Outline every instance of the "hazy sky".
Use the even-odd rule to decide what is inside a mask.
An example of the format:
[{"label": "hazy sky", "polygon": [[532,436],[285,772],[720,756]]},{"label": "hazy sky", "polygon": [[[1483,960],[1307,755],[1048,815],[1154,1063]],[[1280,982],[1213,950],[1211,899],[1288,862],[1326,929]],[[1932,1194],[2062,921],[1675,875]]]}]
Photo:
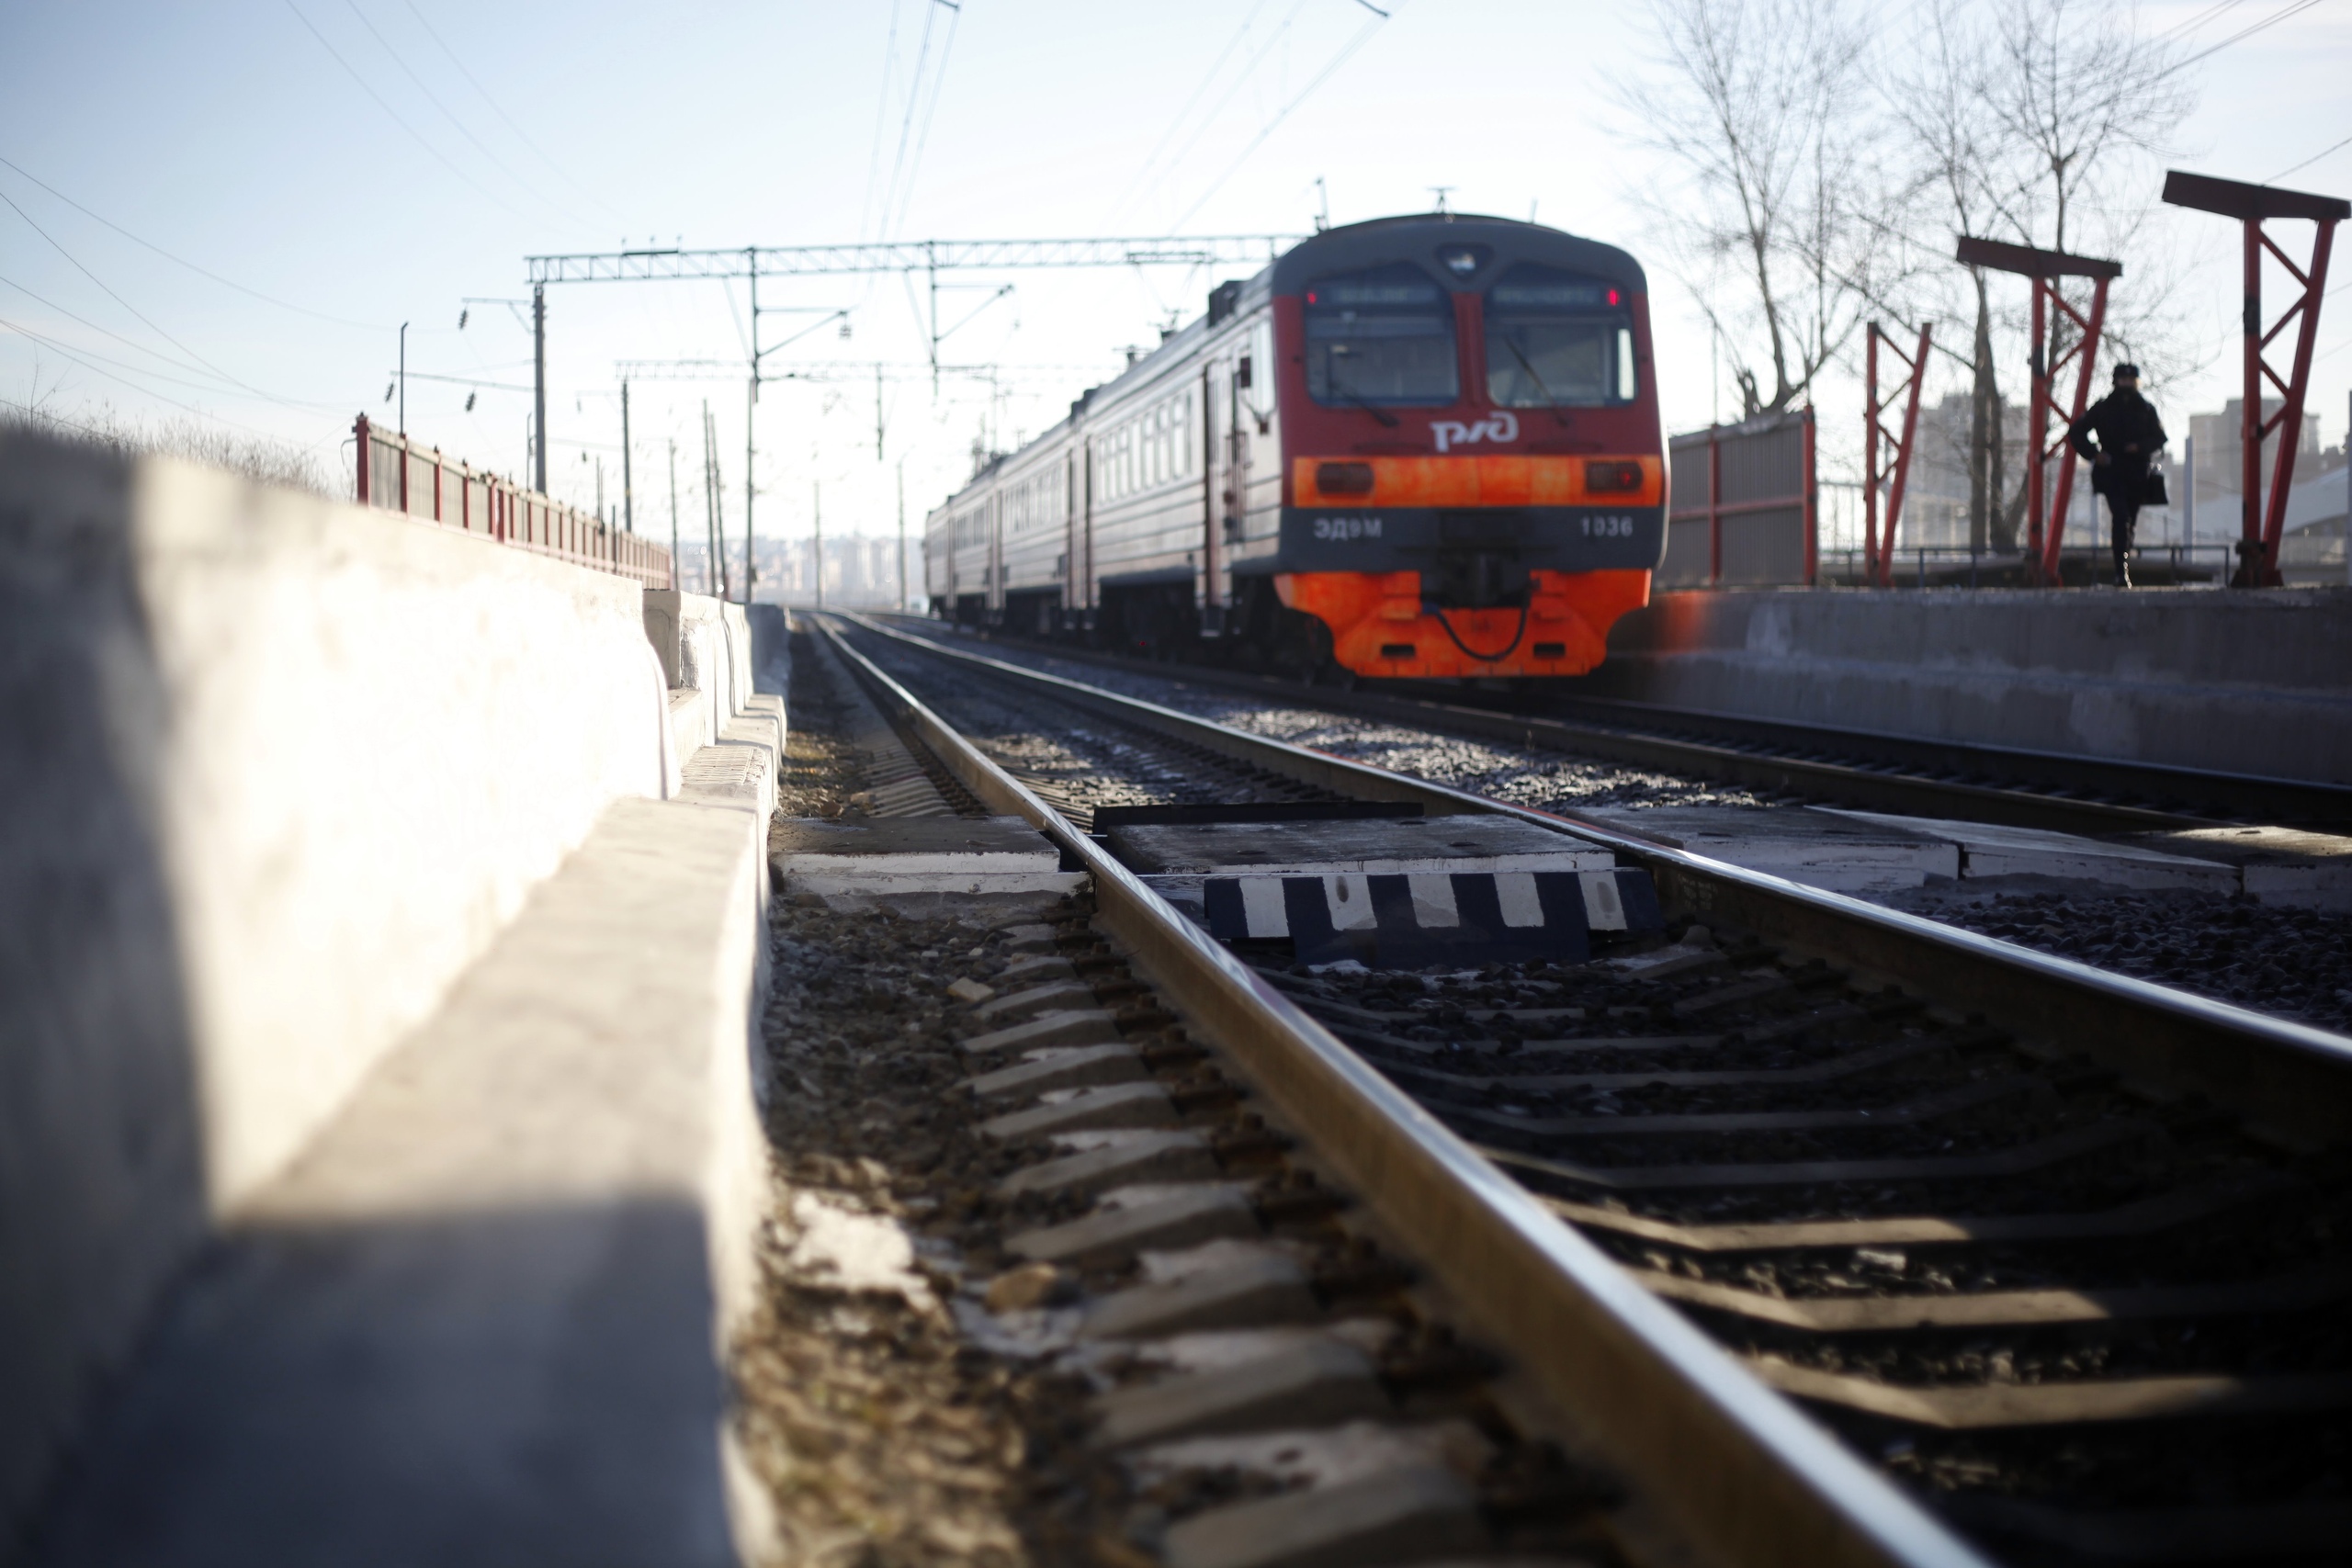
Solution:
[{"label": "hazy sky", "polygon": [[[10,1],[0,21],[0,398],[69,418],[205,416],[311,447],[340,472],[354,413],[381,418],[407,320],[411,433],[483,465],[524,474],[530,336],[505,300],[525,298],[526,255],[671,243],[712,247],[894,238],[1306,232],[1325,200],[1335,223],[1430,207],[1440,185],[1456,209],[1528,217],[1645,252],[1630,194],[1661,179],[1609,92],[1641,71],[1640,6],[1461,0],[1195,0],[1187,6],[1021,0],[867,0],[839,4],[524,6],[443,0],[252,0],[206,7]],[[761,533],[802,535],[820,485],[828,531],[888,531],[899,462],[914,519],[961,478],[984,427],[1002,444],[1046,424],[1223,276],[1168,270],[958,276],[942,315],[960,326],[943,353],[960,370],[932,392],[912,289],[899,276],[763,285],[764,340],[818,328],[774,360],[832,378],[766,388],[758,412]],[[729,525],[741,523],[745,389],[741,285],[569,285],[549,290],[551,488],[572,500],[619,499],[619,362],[723,359],[718,379],[637,379],[631,392],[639,527],[667,533],[671,440],[692,527],[704,399],[718,419]],[[2136,25],[2208,46],[2275,15],[2284,18],[2188,68],[2201,99],[2173,164],[2230,177],[2265,180],[2335,145],[2285,184],[2352,194],[2352,0],[2187,0],[2139,7]],[[2180,309],[2208,367],[2164,395],[2168,413],[2214,408],[2234,385],[2235,230],[2222,220],[2178,214],[2150,238],[2190,275]],[[1703,425],[1716,407],[1706,335],[1678,283],[1652,268],[1668,427]],[[2352,257],[2343,258],[2320,343],[2313,397],[2329,444],[2342,440],[2352,367]],[[1860,423],[1858,389],[1842,377],[1819,389],[1825,429]]]}]

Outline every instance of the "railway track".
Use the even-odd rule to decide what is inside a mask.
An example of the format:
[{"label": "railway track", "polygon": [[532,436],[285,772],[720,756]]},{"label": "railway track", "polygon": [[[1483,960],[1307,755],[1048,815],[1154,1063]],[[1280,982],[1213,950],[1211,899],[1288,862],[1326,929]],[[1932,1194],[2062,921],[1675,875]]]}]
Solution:
[{"label": "railway track", "polygon": [[[2094,834],[2152,832],[2244,822],[2314,827],[2352,823],[2352,787],[1774,722],[1590,698],[1474,692],[1447,702],[1390,691],[1308,686],[1273,677],[1204,666],[1178,667],[1013,638],[995,638],[1014,647],[1077,662],[1204,685],[1367,717],[1726,783],[1792,797],[1868,809]],[[943,643],[938,622],[893,616],[901,628]]]},{"label": "railway track", "polygon": [[1086,831],[1099,808],[1149,801],[1381,801],[1570,825],[906,637],[867,629],[842,643],[862,681],[974,800],[1029,818],[1093,874],[1099,928],[1417,1269],[1442,1285],[1442,1301],[1568,1419],[1564,1439],[1628,1478],[1634,1497],[1707,1551],[1735,1562],[2330,1562],[2352,1540],[2351,1176],[2337,1150],[2352,1108],[2352,1044],[2325,1035],[1581,826],[1576,838],[1651,874],[1668,931],[1598,963],[1438,976],[1303,968],[1278,945],[1215,943]]}]

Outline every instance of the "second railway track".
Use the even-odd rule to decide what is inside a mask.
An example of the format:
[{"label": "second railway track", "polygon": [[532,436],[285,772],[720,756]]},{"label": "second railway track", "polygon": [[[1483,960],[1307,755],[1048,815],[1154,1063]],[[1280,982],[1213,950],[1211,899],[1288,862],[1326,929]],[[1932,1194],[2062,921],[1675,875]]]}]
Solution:
[{"label": "second railway track", "polygon": [[1277,943],[1220,947],[1132,875],[1088,829],[1102,806],[1372,799],[1570,825],[870,628],[841,638],[859,678],[972,800],[1032,818],[1094,874],[1102,925],[1466,1308],[1475,1327],[1543,1385],[1645,1494],[1707,1550],[1735,1562],[1964,1561],[1966,1551],[1908,1509],[1921,1506],[1994,1560],[2025,1562],[2335,1562],[2352,1538],[2352,1177],[2340,1150],[2352,1121],[2352,1043],[1582,826],[1576,837],[1651,874],[1668,931],[1595,963],[1423,974],[1299,964]]},{"label": "second railway track", "polygon": [[[2189,769],[1676,710],[1602,699],[1466,693],[1451,701],[1389,689],[1313,685],[1232,669],[1152,662],[1010,638],[1007,648],[1162,681],[1178,680],[1243,695],[1712,781],[1771,795],[1894,812],[2090,834],[2158,832],[2245,820],[2306,827],[2352,823],[2352,786]],[[899,623],[925,637],[941,637],[938,622],[899,616]]]}]

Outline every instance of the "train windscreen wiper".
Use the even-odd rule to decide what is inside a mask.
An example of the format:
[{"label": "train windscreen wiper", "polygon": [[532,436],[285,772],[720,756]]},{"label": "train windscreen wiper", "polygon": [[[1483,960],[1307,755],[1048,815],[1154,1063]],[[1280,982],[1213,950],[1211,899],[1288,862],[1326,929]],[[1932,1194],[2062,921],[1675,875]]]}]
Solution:
[{"label": "train windscreen wiper", "polygon": [[1395,415],[1341,383],[1337,376],[1329,377],[1329,386],[1334,392],[1370,412],[1385,427],[1396,427],[1400,422]]},{"label": "train windscreen wiper", "polygon": [[1570,423],[1568,417],[1562,412],[1558,399],[1549,391],[1548,387],[1515,339],[1507,333],[1503,335],[1503,342],[1537,388],[1556,422],[1564,427]]}]

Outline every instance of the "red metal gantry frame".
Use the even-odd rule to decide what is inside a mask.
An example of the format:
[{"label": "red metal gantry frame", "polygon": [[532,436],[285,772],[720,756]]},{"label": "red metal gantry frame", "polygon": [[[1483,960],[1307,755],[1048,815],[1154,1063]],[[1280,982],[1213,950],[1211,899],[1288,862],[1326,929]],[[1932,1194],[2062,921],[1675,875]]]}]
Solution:
[{"label": "red metal gantry frame", "polygon": [[[612,528],[600,520],[498,477],[450,459],[400,434],[377,430],[364,413],[356,419],[356,499],[358,502],[473,532],[533,551],[633,579],[650,588],[665,589],[675,585],[671,552],[648,538]],[[421,468],[430,479],[429,497],[412,482],[412,474]],[[390,471],[380,477],[375,472],[379,457]],[[391,483],[378,486],[379,476]]]},{"label": "red metal gantry frame", "polygon": [[[2031,386],[2027,455],[2028,568],[2030,580],[2054,586],[2077,457],[2065,434],[2087,407],[2103,325],[2109,284],[2123,270],[2118,262],[1964,236],[1959,243],[1957,259],[1961,264],[2025,276],[2031,281]],[[2067,301],[2053,280],[2064,276],[2087,276],[2095,281],[2087,315]],[[2062,315],[2075,323],[2079,335],[2074,344],[2053,357],[2049,349],[2051,325]],[[2052,392],[2069,360],[2076,362],[2076,383],[2070,411],[2060,406]],[[2047,463],[2052,454],[2060,457],[2055,485],[2048,483]],[[2050,415],[2058,414],[2061,423],[2055,441],[2050,437]]]},{"label": "red metal gantry frame", "polygon": [[[2335,226],[2352,213],[2352,205],[2339,198],[2173,171],[2168,172],[2162,197],[2168,204],[2239,219],[2244,224],[2244,400],[2241,428],[2242,536],[2233,586],[2279,586],[2278,554],[2289,490],[2291,483]],[[2261,299],[2262,255],[2265,250],[2294,278],[2301,292],[2277,321],[2265,329]],[[2266,219],[2310,219],[2316,226],[2309,268],[2299,267],[2262,229]],[[2265,347],[2301,317],[2290,373],[2283,380],[2262,357]],[[2275,428],[2279,439],[2267,490],[2262,484],[2262,443]],[[2280,394],[2281,407],[2267,420],[2261,411],[2266,381]]]},{"label": "red metal gantry frame", "polygon": [[[1866,571],[1870,580],[1881,587],[1891,587],[1895,537],[1906,489],[1908,470],[1915,446],[1925,365],[1930,344],[1932,323],[1921,324],[1915,354],[1907,357],[1874,321],[1868,328],[1867,347],[1864,512]],[[1882,399],[1880,384],[1880,355],[1882,340],[1889,355],[1905,366],[1905,377],[1894,382]],[[1899,436],[1884,428],[1884,415],[1890,403],[1900,395],[1905,401]],[[1887,490],[1883,535],[1879,528],[1879,493],[1883,482]],[[1880,454],[1883,438],[1894,448],[1891,468],[1882,468]]]}]

